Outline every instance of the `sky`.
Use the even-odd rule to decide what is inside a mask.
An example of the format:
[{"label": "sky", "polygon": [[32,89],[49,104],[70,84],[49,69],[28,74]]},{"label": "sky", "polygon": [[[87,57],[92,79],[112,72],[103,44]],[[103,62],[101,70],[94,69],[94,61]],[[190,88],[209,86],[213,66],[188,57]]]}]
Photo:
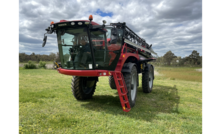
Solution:
[{"label": "sky", "polygon": [[93,14],[93,20],[99,24],[102,24],[102,20],[106,20],[108,25],[111,23],[122,22],[126,22],[126,25],[142,38],[144,38],[148,44],[152,44],[152,48],[159,56],[163,56],[166,52],[171,51],[177,56],[183,57],[188,56],[195,50],[202,56],[202,0],[184,0],[186,1],[172,0],[114,0],[110,1],[94,0],[52,0],[19,0],[19,53],[23,53],[30,54],[34,52],[36,54],[49,54],[52,52],[58,52],[56,34],[48,35],[46,46],[43,49],[42,45],[45,29],[49,26],[51,21],[58,22],[61,20],[88,20],[89,15]]}]

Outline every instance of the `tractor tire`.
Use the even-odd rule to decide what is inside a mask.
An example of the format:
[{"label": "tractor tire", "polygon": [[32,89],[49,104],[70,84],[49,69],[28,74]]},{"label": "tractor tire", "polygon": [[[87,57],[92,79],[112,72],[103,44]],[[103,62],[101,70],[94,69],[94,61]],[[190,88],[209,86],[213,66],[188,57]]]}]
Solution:
[{"label": "tractor tire", "polygon": [[152,75],[154,75],[153,71],[153,67],[152,66],[148,66],[148,69],[143,72],[142,75],[142,88],[144,93],[150,93],[152,90],[153,86],[153,82],[154,76]]},{"label": "tractor tire", "polygon": [[95,91],[97,81],[95,80],[88,80],[88,78],[86,77],[73,76],[71,86],[72,84],[72,90],[74,97],[78,100],[84,100],[92,98],[93,95]]},{"label": "tractor tire", "polygon": [[133,66],[131,72],[129,73],[123,73],[124,78],[128,93],[127,94],[130,105],[131,108],[135,106],[137,91],[137,70],[136,66]]},{"label": "tractor tire", "polygon": [[114,77],[113,76],[109,76],[109,84],[112,89],[117,89],[115,84]]}]

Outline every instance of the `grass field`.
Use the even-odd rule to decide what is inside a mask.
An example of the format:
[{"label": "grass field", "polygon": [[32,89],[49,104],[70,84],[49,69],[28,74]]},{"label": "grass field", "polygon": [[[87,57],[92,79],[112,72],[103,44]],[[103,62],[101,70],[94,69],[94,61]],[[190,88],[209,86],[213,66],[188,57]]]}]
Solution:
[{"label": "grass field", "polygon": [[[108,77],[100,77],[93,99],[85,101],[77,101],[73,96],[71,90],[71,76],[61,75],[55,70],[45,70],[43,69],[27,70],[20,68],[19,71],[19,132],[22,133],[101,133],[148,133],[152,134],[159,133],[202,133],[202,82],[198,80],[191,81],[190,79],[186,80],[179,79],[174,76],[171,77],[167,74],[163,74],[163,70],[173,73],[173,69],[167,68],[155,68],[164,75],[155,77],[153,91],[149,94],[144,94],[142,91],[141,78],[139,82],[140,84],[138,90],[136,104],[128,113],[123,112],[121,106],[117,92],[117,90],[110,89],[108,82]],[[184,68],[182,71],[195,70],[192,68]]]},{"label": "grass field", "polygon": [[197,71],[195,70],[200,68],[192,67],[158,67],[155,69],[166,77],[170,78],[172,80],[176,79],[183,80],[191,81],[202,82],[202,72]]}]

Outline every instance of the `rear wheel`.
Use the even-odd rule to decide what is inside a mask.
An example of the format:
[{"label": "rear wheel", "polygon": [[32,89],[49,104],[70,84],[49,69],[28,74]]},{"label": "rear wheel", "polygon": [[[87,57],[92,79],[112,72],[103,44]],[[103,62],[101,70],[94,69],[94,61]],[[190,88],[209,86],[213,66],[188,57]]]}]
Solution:
[{"label": "rear wheel", "polygon": [[150,93],[152,91],[153,83],[153,78],[154,80],[153,73],[153,67],[152,66],[148,66],[148,69],[143,72],[145,73],[142,73],[142,88],[144,93]]},{"label": "rear wheel", "polygon": [[112,89],[117,89],[115,84],[114,77],[113,76],[109,76],[109,84]]},{"label": "rear wheel", "polygon": [[93,95],[95,91],[96,86],[96,82],[98,81],[88,78],[90,77],[85,77],[73,76],[71,86],[72,84],[72,90],[74,97],[78,100],[84,100],[92,98]]},{"label": "rear wheel", "polygon": [[127,88],[128,93],[127,94],[128,98],[131,108],[135,106],[136,97],[137,93],[137,71],[136,66],[133,66],[131,72],[132,73],[123,73],[124,78]]}]

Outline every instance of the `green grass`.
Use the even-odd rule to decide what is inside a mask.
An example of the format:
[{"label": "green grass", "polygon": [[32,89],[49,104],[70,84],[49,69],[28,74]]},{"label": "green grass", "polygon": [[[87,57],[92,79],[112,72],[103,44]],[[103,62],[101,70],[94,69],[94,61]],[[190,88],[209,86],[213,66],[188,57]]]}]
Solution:
[{"label": "green grass", "polygon": [[22,70],[26,70],[22,67],[19,67],[19,71]]},{"label": "green grass", "polygon": [[109,88],[108,81],[108,77],[100,77],[93,99],[85,101],[77,101],[73,96],[71,90],[71,76],[59,74],[56,70],[35,69],[26,70],[21,68],[19,71],[19,132],[22,133],[73,133],[148,133],[152,134],[159,133],[202,133],[202,83],[200,82],[179,80],[171,80],[164,76],[155,76],[153,91],[149,94],[142,93],[141,80],[139,81],[140,85],[138,90],[135,108],[132,108],[130,112],[126,113],[122,110],[117,91]]}]

